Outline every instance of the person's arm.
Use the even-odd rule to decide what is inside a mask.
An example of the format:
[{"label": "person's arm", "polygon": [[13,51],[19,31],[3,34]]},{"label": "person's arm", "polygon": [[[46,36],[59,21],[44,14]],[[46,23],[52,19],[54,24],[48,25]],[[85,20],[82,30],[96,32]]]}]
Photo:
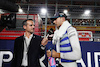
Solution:
[{"label": "person's arm", "polygon": [[11,65],[11,67],[16,67],[16,64],[17,60],[16,62],[17,57],[16,59],[18,49],[17,48],[17,42],[18,44],[17,39],[15,39],[14,46],[13,59]]},{"label": "person's arm", "polygon": [[49,57],[60,58],[60,53],[58,53],[53,49],[52,51],[48,50],[47,51],[47,56]]},{"label": "person's arm", "polygon": [[45,46],[48,42],[48,38],[44,37],[46,38],[43,38],[42,42],[41,40],[41,45]]},{"label": "person's arm", "polygon": [[48,38],[43,38],[42,40],[41,38],[40,48],[39,49],[40,53],[40,57],[41,57],[45,54],[45,50],[46,46],[45,46],[48,42]]},{"label": "person's arm", "polygon": [[48,42],[48,38],[44,37],[46,38],[43,38],[42,42],[41,40],[41,46],[40,44],[41,48],[42,49],[44,50],[45,48],[45,46]]},{"label": "person's arm", "polygon": [[72,52],[62,53],[60,53],[60,57],[64,59],[71,60],[77,60],[81,59],[81,50],[79,41],[77,32],[75,28],[71,27],[68,29],[68,35],[72,49]]},{"label": "person's arm", "polygon": [[[75,28],[72,27],[72,28],[71,28],[68,31],[69,40],[70,40],[71,46],[72,47],[72,52],[67,52],[67,53],[58,53],[55,50],[52,50],[52,53],[51,53],[51,51],[47,51],[47,55],[49,58],[51,56],[57,58],[67,59],[67,60],[77,60],[81,58],[81,49],[80,49],[79,39],[78,39],[78,35]],[[53,54],[51,55],[51,54]]]}]

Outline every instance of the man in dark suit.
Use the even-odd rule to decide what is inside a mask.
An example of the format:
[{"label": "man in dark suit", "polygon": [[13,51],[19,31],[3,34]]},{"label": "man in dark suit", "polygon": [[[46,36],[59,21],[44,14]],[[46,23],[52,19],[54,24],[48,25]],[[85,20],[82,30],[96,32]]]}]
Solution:
[{"label": "man in dark suit", "polygon": [[39,58],[43,56],[45,53],[45,45],[47,44],[48,40],[47,38],[44,38],[43,41],[41,37],[36,35],[32,32],[34,32],[35,25],[33,20],[32,19],[28,19],[24,21],[23,22],[23,27],[25,30],[25,31],[24,35],[19,37],[15,39],[14,48],[14,57],[12,61],[12,67],[41,67],[39,62]]}]

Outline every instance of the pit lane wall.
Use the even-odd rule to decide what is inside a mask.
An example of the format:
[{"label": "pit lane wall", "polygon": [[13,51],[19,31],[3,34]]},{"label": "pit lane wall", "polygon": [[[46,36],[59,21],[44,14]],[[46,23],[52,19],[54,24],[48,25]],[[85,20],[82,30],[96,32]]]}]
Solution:
[{"label": "pit lane wall", "polygon": [[[94,42],[92,41],[88,42],[90,41],[84,42],[86,41],[82,42],[83,41],[80,42],[82,53],[82,58],[83,59],[77,60],[78,67],[100,67],[100,42]],[[10,67],[12,58],[13,58],[13,52],[14,44],[14,40],[0,40],[0,67]]]}]

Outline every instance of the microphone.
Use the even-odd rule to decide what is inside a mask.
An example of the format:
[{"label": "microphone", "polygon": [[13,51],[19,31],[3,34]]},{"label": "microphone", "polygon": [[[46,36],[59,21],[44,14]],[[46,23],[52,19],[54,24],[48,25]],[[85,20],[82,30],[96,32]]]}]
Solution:
[{"label": "microphone", "polygon": [[[56,62],[55,62],[55,58],[52,57],[48,57],[48,60],[49,60],[49,65],[50,65],[50,67],[56,67]],[[48,32],[46,37],[48,38],[49,35],[54,34],[54,30],[52,28]],[[48,50],[52,52],[52,47],[50,45],[48,46]],[[51,54],[52,54],[52,53]],[[52,56],[52,55],[51,55]]]},{"label": "microphone", "polygon": [[50,30],[48,32],[46,37],[48,38],[49,35],[54,34],[54,31],[51,27]]},{"label": "microphone", "polygon": [[[47,36],[45,36],[49,39],[50,39],[49,35],[54,34],[54,30],[51,28],[50,28],[47,33]],[[50,45],[52,43],[49,43],[49,45],[47,48],[47,49],[51,51],[53,47],[53,46]]]}]

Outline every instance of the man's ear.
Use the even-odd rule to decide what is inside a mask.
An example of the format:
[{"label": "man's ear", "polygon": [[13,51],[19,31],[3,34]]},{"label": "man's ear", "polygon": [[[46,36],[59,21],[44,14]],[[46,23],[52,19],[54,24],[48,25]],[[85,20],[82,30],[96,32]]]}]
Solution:
[{"label": "man's ear", "polygon": [[23,28],[26,29],[26,25],[23,25]]},{"label": "man's ear", "polygon": [[65,17],[61,17],[63,18],[64,21],[65,19]]}]

